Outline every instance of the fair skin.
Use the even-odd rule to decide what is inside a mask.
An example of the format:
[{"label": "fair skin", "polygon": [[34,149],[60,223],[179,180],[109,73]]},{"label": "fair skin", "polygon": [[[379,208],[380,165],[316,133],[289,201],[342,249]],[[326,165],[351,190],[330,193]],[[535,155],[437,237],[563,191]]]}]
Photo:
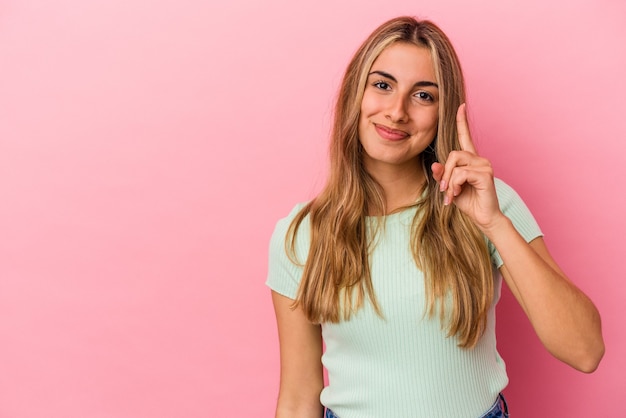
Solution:
[{"label": "fair skin", "polygon": [[437,131],[439,94],[434,70],[428,49],[405,43],[396,43],[385,49],[374,62],[368,76],[361,106],[361,115],[359,123],[359,138],[364,150],[364,164],[369,174],[383,187],[387,201],[387,213],[416,201],[421,185],[425,182],[424,173],[419,164],[414,162],[432,141]]},{"label": "fair skin", "polygon": [[[536,238],[529,244],[520,236],[510,221],[500,210],[495,189],[493,171],[488,160],[478,155],[471,139],[464,104],[457,112],[458,135],[462,150],[452,152],[444,165],[435,162],[432,167],[434,180],[438,182],[446,204],[455,205],[470,218],[495,245],[505,263],[499,271],[527,315],[536,333],[547,350],[558,359],[583,372],[594,372],[604,352],[599,313],[588,297],[575,286],[552,258],[542,238]],[[384,189],[388,212],[414,202],[424,181],[424,173],[416,161],[435,136],[438,116],[438,92],[429,50],[405,43],[396,43],[385,49],[373,64],[364,93],[359,124],[359,135],[364,151],[364,163],[367,170]],[[276,417],[320,417],[324,414],[318,398],[323,386],[321,327],[310,323],[299,308],[291,309],[292,300],[272,291],[279,332],[281,360],[281,381]]]},{"label": "fair skin", "polygon": [[461,105],[457,114],[457,125],[462,151],[452,151],[445,165],[436,163],[432,166],[434,179],[439,182],[446,204],[454,204],[462,211],[467,214],[497,248],[504,262],[499,271],[525,312],[542,343],[552,355],[578,370],[589,373],[596,369],[604,353],[604,346],[599,313],[589,298],[573,284],[553,259],[541,237],[527,244],[509,220],[500,210],[495,190],[493,171],[490,162],[478,155],[471,139],[465,111],[465,105]]},{"label": "fair skin", "polygon": [[280,355],[280,385],[275,418],[281,418],[300,417],[305,418],[319,418],[323,416],[323,408],[320,402],[320,394],[324,384],[323,379],[323,370],[321,362],[322,350],[322,344],[321,327],[310,323],[300,308],[292,309],[293,300],[272,291],[272,296],[278,327]]}]

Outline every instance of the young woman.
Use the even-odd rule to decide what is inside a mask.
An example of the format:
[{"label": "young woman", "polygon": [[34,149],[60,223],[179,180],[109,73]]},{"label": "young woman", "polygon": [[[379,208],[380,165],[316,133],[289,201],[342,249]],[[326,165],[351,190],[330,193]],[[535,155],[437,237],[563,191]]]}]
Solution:
[{"label": "young woman", "polygon": [[[593,372],[604,353],[599,314],[590,300],[574,286],[550,256],[536,222],[515,191],[494,177],[489,161],[476,154],[466,117],[464,83],[458,58],[445,34],[433,23],[404,17],[394,19],[377,28],[357,51],[345,73],[335,110],[330,153],[330,175],[322,192],[308,204],[299,205],[277,225],[270,244],[268,285],[272,290],[280,341],[281,375],[276,418],[338,417],[343,418],[412,418],[509,416],[501,393],[508,381],[503,361],[495,348],[495,310],[503,277],[527,315],[543,344],[554,356],[582,372]],[[323,366],[328,370],[328,385],[324,387]]]}]

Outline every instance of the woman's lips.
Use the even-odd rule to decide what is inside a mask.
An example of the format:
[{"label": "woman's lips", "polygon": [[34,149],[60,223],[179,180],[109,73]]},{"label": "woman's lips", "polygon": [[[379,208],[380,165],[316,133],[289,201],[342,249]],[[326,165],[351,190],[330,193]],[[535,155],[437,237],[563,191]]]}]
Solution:
[{"label": "woman's lips", "polygon": [[383,125],[373,124],[378,134],[384,139],[392,141],[398,141],[409,137],[408,133],[403,131],[390,128]]}]

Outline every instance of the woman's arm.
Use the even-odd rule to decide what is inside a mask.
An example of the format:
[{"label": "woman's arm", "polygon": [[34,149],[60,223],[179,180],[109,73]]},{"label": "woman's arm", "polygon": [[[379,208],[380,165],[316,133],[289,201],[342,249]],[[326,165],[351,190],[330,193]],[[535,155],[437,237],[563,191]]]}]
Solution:
[{"label": "woman's arm", "polygon": [[273,291],[272,296],[278,328],[280,351],[280,386],[275,418],[321,418],[323,414],[323,408],[320,402],[320,393],[323,387],[323,370],[321,362],[322,348],[321,326],[310,323],[300,308],[292,309],[293,300]]},{"label": "woman's arm", "polygon": [[524,310],[538,336],[548,351],[558,359],[583,372],[590,373],[596,369],[604,353],[604,345],[601,330],[600,315],[591,300],[570,281],[552,258],[542,238],[535,238],[529,245],[518,233],[508,218],[503,217],[498,225],[486,233],[497,249],[504,263],[500,270],[505,281]]},{"label": "woman's arm", "polygon": [[457,114],[458,138],[463,150],[451,152],[445,164],[434,163],[432,167],[434,179],[439,182],[445,204],[454,204],[463,212],[470,217],[495,246],[504,262],[501,273],[516,298],[523,308],[537,334],[544,345],[554,356],[582,372],[591,372],[596,369],[604,353],[600,316],[590,299],[571,282],[554,261],[541,238],[536,238],[529,245],[517,231],[511,222],[500,210],[494,184],[493,171],[489,161],[477,155],[471,139],[465,113],[465,105],[461,105]]}]

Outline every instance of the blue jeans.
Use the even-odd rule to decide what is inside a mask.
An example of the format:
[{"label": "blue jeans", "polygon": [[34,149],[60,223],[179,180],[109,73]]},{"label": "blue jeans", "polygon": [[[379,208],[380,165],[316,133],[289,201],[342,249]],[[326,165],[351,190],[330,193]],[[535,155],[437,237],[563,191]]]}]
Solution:
[{"label": "blue jeans", "polygon": [[508,406],[504,397],[500,392],[498,399],[497,399],[491,409],[484,414],[483,414],[481,418],[505,418],[509,417]]},{"label": "blue jeans", "polygon": [[[499,394],[498,398],[490,409],[484,414],[479,418],[505,418],[509,417],[508,408],[506,401],[503,395]],[[340,418],[333,413],[330,409],[326,409],[325,418]]]}]

